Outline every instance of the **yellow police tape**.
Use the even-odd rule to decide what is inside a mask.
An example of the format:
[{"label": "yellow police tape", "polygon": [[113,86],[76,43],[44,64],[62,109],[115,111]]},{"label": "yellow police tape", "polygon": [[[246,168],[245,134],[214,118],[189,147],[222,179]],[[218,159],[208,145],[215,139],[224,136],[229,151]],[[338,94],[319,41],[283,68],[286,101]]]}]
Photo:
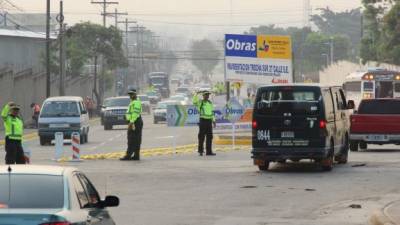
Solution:
[{"label": "yellow police tape", "polygon": [[[177,154],[189,154],[197,152],[197,144],[193,144],[189,145],[185,145],[176,147],[175,150],[172,148],[161,148],[145,149],[140,152],[143,157],[166,156],[170,155],[169,156]],[[82,160],[96,160],[119,159],[125,155],[125,151],[120,151],[118,152],[107,153],[99,154],[93,154],[83,155],[79,158]],[[231,146],[218,146],[214,148],[214,151],[220,152],[241,151],[239,150],[249,151],[249,146],[235,146],[234,148]],[[66,162],[72,159],[69,157],[64,157],[57,161],[60,162]]]}]

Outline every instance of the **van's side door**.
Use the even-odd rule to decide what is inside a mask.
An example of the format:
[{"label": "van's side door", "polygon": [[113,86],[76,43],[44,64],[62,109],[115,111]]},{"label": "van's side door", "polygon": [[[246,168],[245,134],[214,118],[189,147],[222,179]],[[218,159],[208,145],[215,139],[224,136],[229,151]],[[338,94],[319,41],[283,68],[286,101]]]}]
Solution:
[{"label": "van's side door", "polygon": [[325,116],[326,124],[326,128],[328,132],[328,135],[326,141],[326,147],[330,147],[330,142],[331,136],[334,140],[335,143],[335,139],[337,127],[336,128],[335,111],[335,107],[332,96],[331,89],[329,88],[324,88],[322,90],[324,105]]},{"label": "van's side door", "polygon": [[79,102],[79,106],[81,111],[81,123],[84,128],[85,131],[83,132],[87,133],[89,128],[89,119],[88,112],[84,104],[82,103],[84,102]]},{"label": "van's side door", "polygon": [[336,87],[332,88],[332,94],[334,99],[335,111],[335,117],[337,129],[336,133],[335,142],[335,150],[338,152],[344,144],[345,141],[347,117],[346,116],[346,107],[347,109],[346,103],[344,98],[343,100],[343,93],[341,93],[341,89],[339,87]]}]

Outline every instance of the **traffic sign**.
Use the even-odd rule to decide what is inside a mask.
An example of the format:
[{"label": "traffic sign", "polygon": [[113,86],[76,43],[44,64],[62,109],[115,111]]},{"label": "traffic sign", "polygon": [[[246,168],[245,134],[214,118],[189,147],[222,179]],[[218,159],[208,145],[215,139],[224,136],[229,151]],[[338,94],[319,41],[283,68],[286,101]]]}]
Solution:
[{"label": "traffic sign", "polygon": [[234,123],[241,119],[241,118],[245,112],[245,109],[236,98],[231,98],[230,100],[223,109],[223,111],[224,117],[232,123]]}]

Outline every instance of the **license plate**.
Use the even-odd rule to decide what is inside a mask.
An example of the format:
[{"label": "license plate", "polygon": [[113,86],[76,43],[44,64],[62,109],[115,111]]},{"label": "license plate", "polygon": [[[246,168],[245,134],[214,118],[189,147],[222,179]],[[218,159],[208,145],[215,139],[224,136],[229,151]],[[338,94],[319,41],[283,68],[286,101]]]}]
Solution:
[{"label": "license plate", "polygon": [[120,120],[124,120],[124,116],[118,116],[118,118],[116,119]]},{"label": "license plate", "polygon": [[281,138],[294,138],[294,132],[290,131],[283,131],[285,132],[281,132]]},{"label": "license plate", "polygon": [[388,139],[386,135],[368,135],[367,138],[368,141],[379,141],[377,142],[382,141],[387,141]]},{"label": "license plate", "polygon": [[69,124],[50,124],[49,127],[52,128],[68,128],[69,126]]}]

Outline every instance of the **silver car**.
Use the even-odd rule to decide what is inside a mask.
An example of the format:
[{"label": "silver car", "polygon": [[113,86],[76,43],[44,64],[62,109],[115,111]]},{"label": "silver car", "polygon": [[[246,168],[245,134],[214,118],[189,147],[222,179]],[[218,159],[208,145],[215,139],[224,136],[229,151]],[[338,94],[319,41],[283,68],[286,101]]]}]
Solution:
[{"label": "silver car", "polygon": [[102,201],[97,191],[88,178],[81,172],[74,168],[67,167],[49,166],[17,165],[0,166],[0,224],[15,225],[66,225],[79,224],[102,225],[116,225],[106,208],[118,206],[119,202],[118,197],[112,196],[108,196]]}]

